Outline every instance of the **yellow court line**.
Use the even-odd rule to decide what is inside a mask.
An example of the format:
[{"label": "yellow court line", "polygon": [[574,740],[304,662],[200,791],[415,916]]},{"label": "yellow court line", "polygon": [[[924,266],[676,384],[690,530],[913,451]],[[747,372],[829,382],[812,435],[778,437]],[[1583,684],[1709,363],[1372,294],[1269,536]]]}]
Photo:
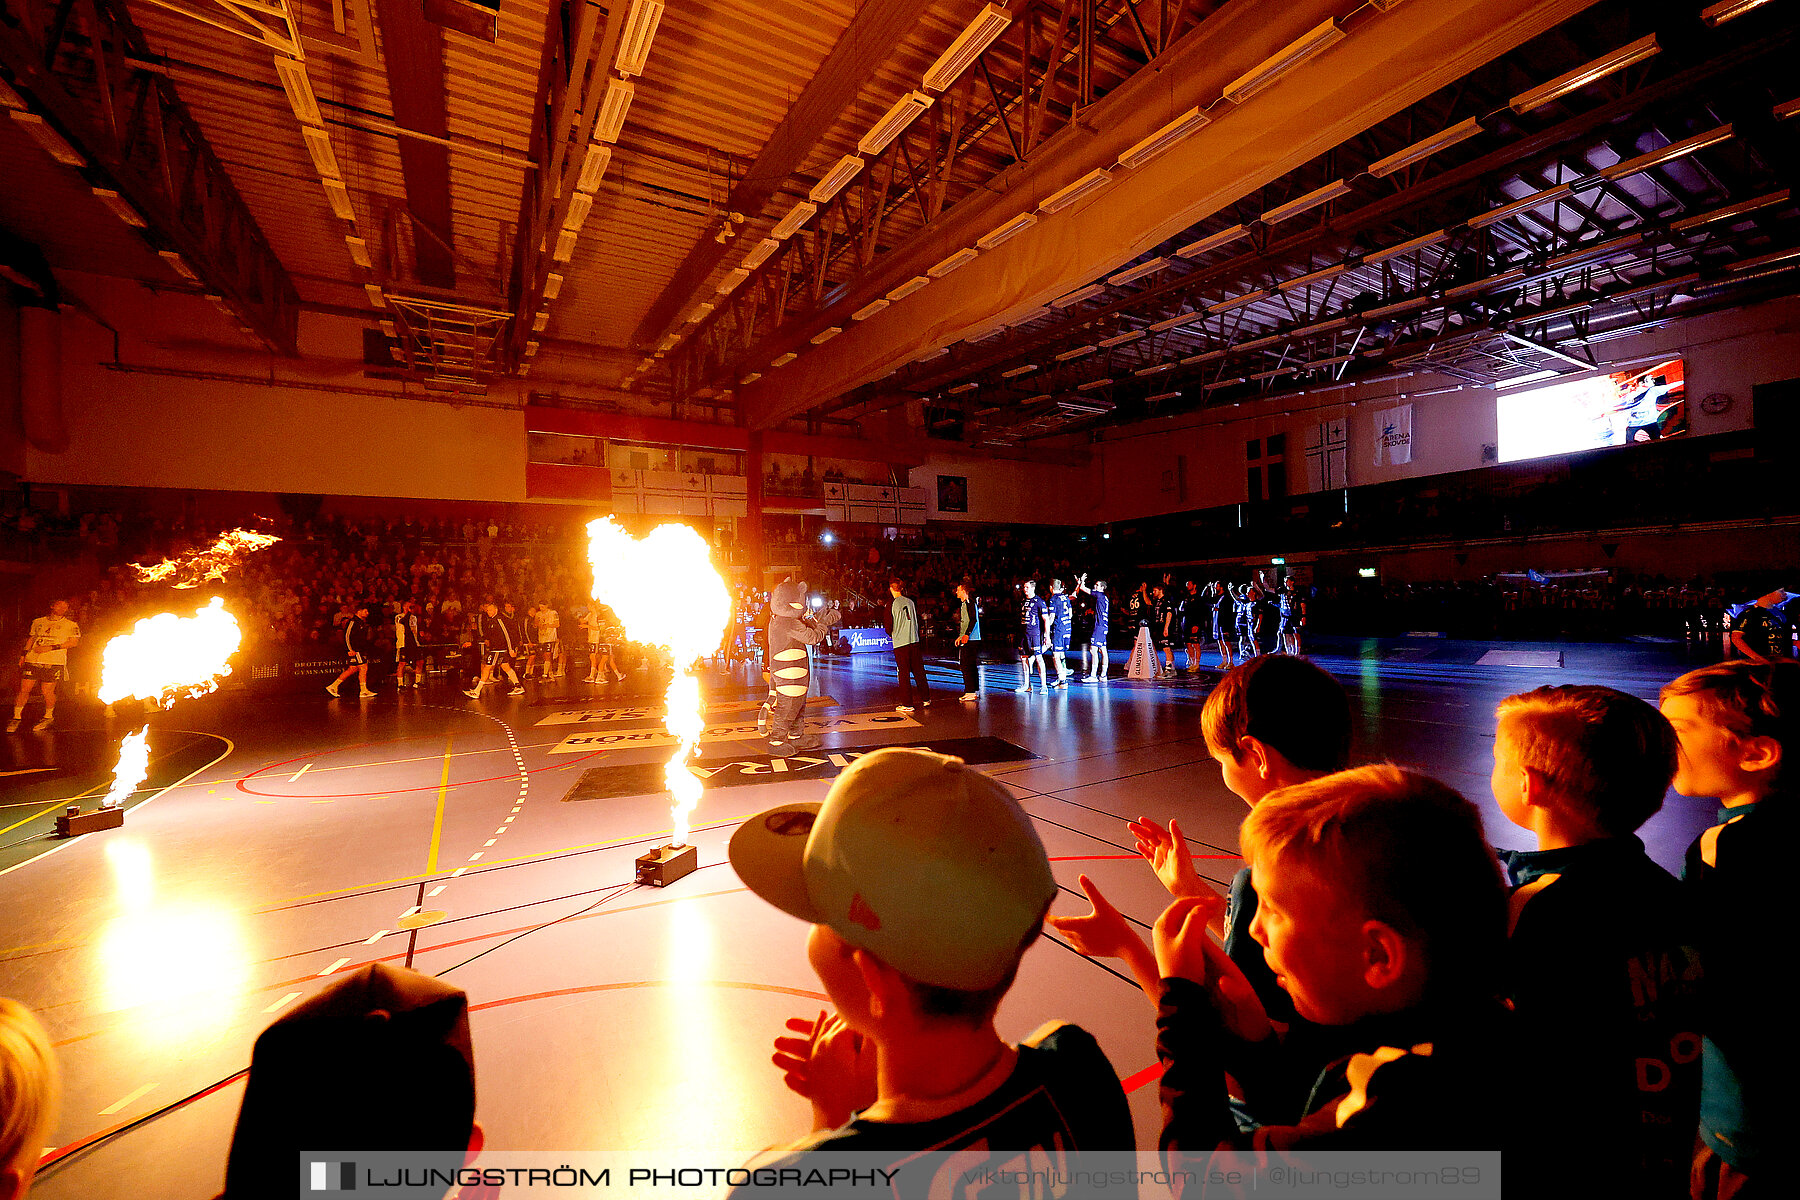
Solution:
[{"label": "yellow court line", "polygon": [[451,768],[453,736],[447,734],[442,771],[430,844],[426,874],[430,875],[436,873],[439,848]]},{"label": "yellow court line", "polygon": [[[214,758],[174,783],[167,786],[131,807],[133,811],[151,803],[215,766],[236,751],[235,742],[224,735],[187,730],[169,730],[196,736],[213,738],[224,743],[226,749]],[[71,838],[56,846],[42,852],[34,857],[0,870],[0,878],[78,843],[81,839]]]},{"label": "yellow court line", "polygon": [[[0,829],[0,837],[50,812],[61,808],[73,801],[83,799],[110,787],[113,778],[110,772],[106,780],[77,795],[65,798],[54,802],[18,822]],[[152,765],[165,760],[186,747],[185,745],[168,751],[151,760]],[[197,735],[201,736],[219,736],[217,735]],[[170,731],[174,732],[191,732],[189,731]]]}]

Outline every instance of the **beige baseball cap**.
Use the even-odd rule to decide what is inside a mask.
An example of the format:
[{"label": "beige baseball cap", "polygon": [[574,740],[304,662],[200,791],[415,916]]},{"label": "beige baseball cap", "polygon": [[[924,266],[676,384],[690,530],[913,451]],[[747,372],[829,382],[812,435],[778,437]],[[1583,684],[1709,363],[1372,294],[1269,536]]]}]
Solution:
[{"label": "beige baseball cap", "polygon": [[1026,813],[1003,785],[957,758],[912,748],[884,748],[861,757],[835,780],[825,801],[784,804],[749,819],[734,832],[729,847],[730,862],[746,886],[779,909],[810,923],[825,925],[918,983],[973,992],[998,985],[1011,969],[1019,947],[1038,926],[1057,889],[1044,848]]}]

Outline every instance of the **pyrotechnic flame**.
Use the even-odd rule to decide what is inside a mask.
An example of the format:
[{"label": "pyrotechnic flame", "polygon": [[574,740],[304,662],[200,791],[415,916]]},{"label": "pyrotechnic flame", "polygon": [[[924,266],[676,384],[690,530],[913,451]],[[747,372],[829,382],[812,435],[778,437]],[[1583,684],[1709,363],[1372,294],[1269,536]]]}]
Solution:
[{"label": "pyrotechnic flame", "polygon": [[131,564],[141,583],[168,582],[177,589],[194,588],[209,580],[224,578],[227,572],[239,565],[244,555],[265,549],[282,539],[274,536],[237,529],[221,534],[213,545],[152,566]]},{"label": "pyrotechnic flame", "polygon": [[704,791],[702,780],[687,768],[686,760],[696,755],[703,725],[699,682],[693,671],[695,660],[717,649],[730,616],[731,598],[722,578],[712,567],[706,542],[692,529],[679,523],[660,526],[642,540],[633,538],[609,517],[589,523],[589,559],[593,572],[593,600],[610,606],[632,641],[663,646],[671,652],[675,673],[666,695],[665,728],[681,742],[665,767],[665,779],[672,796],[673,846],[685,845],[689,830],[689,818]]},{"label": "pyrotechnic flame", "polygon": [[102,803],[102,807],[111,807],[123,803],[142,783],[148,774],[149,758],[146,724],[137,731],[127,736],[121,744],[118,762],[115,768],[112,786]]},{"label": "pyrotechnic flame", "polygon": [[[242,637],[235,617],[223,607],[223,599],[216,597],[189,618],[166,612],[137,621],[132,631],[112,638],[104,648],[99,699],[109,705],[133,696],[165,706],[178,698],[200,696],[212,691],[231,670],[228,659],[238,648]],[[147,725],[124,740],[105,806],[121,803],[146,778],[148,766]]]}]

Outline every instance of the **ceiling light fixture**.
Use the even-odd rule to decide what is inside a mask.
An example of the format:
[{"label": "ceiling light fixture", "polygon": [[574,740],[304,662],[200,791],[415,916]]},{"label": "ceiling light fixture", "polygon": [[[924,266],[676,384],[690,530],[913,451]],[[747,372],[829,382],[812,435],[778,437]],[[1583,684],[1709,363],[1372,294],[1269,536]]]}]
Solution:
[{"label": "ceiling light fixture", "polygon": [[610,163],[613,151],[609,145],[599,142],[589,143],[585,154],[576,186],[577,191],[589,193],[596,191]]},{"label": "ceiling light fixture", "polygon": [[611,143],[617,141],[635,94],[635,86],[625,79],[614,78],[609,80],[594,130],[594,140]]},{"label": "ceiling light fixture", "polygon": [[1701,10],[1700,17],[1709,26],[1715,27],[1763,6],[1770,0],[1721,0]]},{"label": "ceiling light fixture", "polygon": [[[977,257],[979,252],[973,248],[965,248],[955,252],[927,269],[926,275],[933,279],[941,279]],[[894,298],[891,292],[889,298]]]},{"label": "ceiling light fixture", "polygon": [[1540,107],[1656,55],[1661,49],[1656,36],[1652,33],[1572,70],[1538,87],[1517,95],[1509,102],[1513,111],[1521,114]]},{"label": "ceiling light fixture", "polygon": [[896,303],[915,293],[930,283],[932,278],[922,275],[911,279],[887,293],[885,298],[891,303]]},{"label": "ceiling light fixture", "polygon": [[1363,265],[1375,265],[1393,258],[1446,240],[1450,235],[1449,230],[1442,229],[1437,231],[1417,237],[1396,245],[1367,253],[1362,258]]},{"label": "ceiling light fixture", "polygon": [[659,0],[633,0],[631,5],[615,61],[615,67],[619,74],[626,76],[642,75],[650,48],[664,11],[664,4]]},{"label": "ceiling light fixture", "polygon": [[1122,286],[1159,272],[1169,265],[1170,259],[1159,256],[1125,269],[1109,277],[1107,283],[1113,286]]},{"label": "ceiling light fixture", "polygon": [[555,272],[549,272],[546,277],[543,293],[544,299],[553,300],[558,299],[564,280],[564,276]]},{"label": "ceiling light fixture", "polygon": [[1051,301],[1049,306],[1054,309],[1063,309],[1092,298],[1105,292],[1107,286],[1103,283],[1096,283],[1077,289]]},{"label": "ceiling light fixture", "polygon": [[816,334],[809,340],[814,346],[821,345],[843,332],[843,328],[839,326],[830,326]]},{"label": "ceiling light fixture", "polygon": [[1038,218],[1034,212],[1025,212],[1019,214],[977,239],[976,244],[981,250],[992,250],[1036,224]]},{"label": "ceiling light fixture", "polygon": [[772,238],[764,238],[748,252],[742,262],[742,268],[748,271],[752,271],[761,266],[774,251],[779,248],[780,243]]},{"label": "ceiling light fixture", "polygon": [[819,207],[814,202],[804,200],[797,203],[770,232],[771,237],[778,240],[784,240],[790,237],[817,213]]},{"label": "ceiling light fixture", "polygon": [[816,204],[825,204],[830,200],[864,168],[865,160],[853,154],[847,154],[811,188],[808,194],[810,200]]},{"label": "ceiling light fixture", "polygon": [[1168,150],[1177,143],[1211,122],[1211,117],[1197,107],[1187,111],[1123,152],[1117,160],[1118,167],[1136,169]]},{"label": "ceiling light fixture", "polygon": [[1012,17],[1005,6],[990,3],[985,6],[923,75],[923,86],[932,92],[942,92],[948,89],[1010,25]]},{"label": "ceiling light fixture", "polygon": [[852,314],[851,319],[858,322],[866,320],[878,314],[891,306],[892,301],[882,296]]},{"label": "ceiling light fixture", "polygon": [[1334,181],[1263,213],[1260,219],[1265,225],[1272,225],[1310,211],[1344,195],[1351,190],[1351,186],[1342,178]]},{"label": "ceiling light fixture", "polygon": [[327,178],[321,181],[331,207],[336,216],[344,220],[355,221],[355,214],[347,188],[340,180]]},{"label": "ceiling light fixture", "polygon": [[1224,89],[1224,95],[1234,103],[1240,104],[1331,46],[1343,40],[1346,35],[1338,20],[1334,18],[1326,20],[1235,80]]},{"label": "ceiling light fixture", "polygon": [[348,252],[355,265],[364,269],[371,269],[372,263],[365,239],[355,235],[345,235]]},{"label": "ceiling light fixture", "polygon": [[307,125],[323,125],[323,120],[303,62],[285,55],[275,55],[274,64],[278,78],[287,96],[292,110],[297,119]]},{"label": "ceiling light fixture", "polygon": [[1096,169],[1047,197],[1038,206],[1038,210],[1046,215],[1055,213],[1073,205],[1111,182],[1113,177],[1107,169]]},{"label": "ceiling light fixture", "polygon": [[858,141],[858,152],[865,157],[871,157],[880,153],[934,102],[924,92],[912,91],[901,97]]},{"label": "ceiling light fixture", "polygon": [[1179,257],[1192,258],[1236,241],[1248,235],[1250,231],[1248,224],[1238,224],[1202,238],[1181,248],[1176,252]]},{"label": "ceiling light fixture", "polygon": [[1422,139],[1371,164],[1367,169],[1368,173],[1377,178],[1384,178],[1480,134],[1483,130],[1478,118],[1470,117],[1462,122]]}]

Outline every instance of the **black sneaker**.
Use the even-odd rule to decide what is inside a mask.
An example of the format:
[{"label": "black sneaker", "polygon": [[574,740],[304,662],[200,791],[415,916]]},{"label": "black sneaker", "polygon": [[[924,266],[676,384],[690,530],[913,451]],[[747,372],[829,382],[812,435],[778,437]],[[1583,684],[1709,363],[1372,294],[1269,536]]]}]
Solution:
[{"label": "black sneaker", "polygon": [[773,757],[786,758],[791,757],[798,752],[798,745],[792,741],[784,741],[771,739],[768,743],[768,751]]}]

